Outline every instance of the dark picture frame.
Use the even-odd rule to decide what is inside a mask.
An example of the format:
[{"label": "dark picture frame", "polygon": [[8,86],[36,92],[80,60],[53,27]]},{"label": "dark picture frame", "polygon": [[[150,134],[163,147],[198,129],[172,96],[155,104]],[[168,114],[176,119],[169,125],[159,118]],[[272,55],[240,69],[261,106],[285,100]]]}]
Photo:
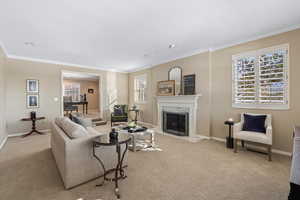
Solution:
[{"label": "dark picture frame", "polygon": [[39,93],[39,81],[35,79],[27,79],[26,82],[26,89],[27,93]]},{"label": "dark picture frame", "polygon": [[184,95],[195,95],[196,90],[195,86],[196,76],[195,74],[191,74],[189,75],[185,75],[183,79],[184,86],[183,90],[184,88]]},{"label": "dark picture frame", "polygon": [[94,89],[90,88],[89,90],[88,88],[88,93],[93,94],[94,94]]},{"label": "dark picture frame", "polygon": [[39,108],[39,95],[37,94],[27,94],[26,99],[27,104],[27,108],[31,109],[35,108]]}]

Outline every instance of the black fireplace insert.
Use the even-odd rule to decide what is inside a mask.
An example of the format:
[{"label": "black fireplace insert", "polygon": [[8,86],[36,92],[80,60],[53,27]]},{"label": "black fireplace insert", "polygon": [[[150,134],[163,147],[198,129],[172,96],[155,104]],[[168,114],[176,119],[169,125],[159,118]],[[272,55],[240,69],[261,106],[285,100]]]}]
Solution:
[{"label": "black fireplace insert", "polygon": [[163,131],[167,133],[173,134],[179,136],[189,136],[188,124],[189,122],[188,120],[189,116],[188,112],[175,112],[163,111]]}]

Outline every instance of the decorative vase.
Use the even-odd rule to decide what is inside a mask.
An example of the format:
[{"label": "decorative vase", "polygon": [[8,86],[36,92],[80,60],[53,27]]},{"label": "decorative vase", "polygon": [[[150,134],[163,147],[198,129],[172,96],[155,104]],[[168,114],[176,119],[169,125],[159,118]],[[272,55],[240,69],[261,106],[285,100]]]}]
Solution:
[{"label": "decorative vase", "polygon": [[37,112],[33,111],[31,112],[30,113],[30,118],[32,119],[36,119],[36,113]]},{"label": "decorative vase", "polygon": [[111,144],[112,143],[116,143],[118,140],[118,132],[113,128],[109,135],[110,139]]}]

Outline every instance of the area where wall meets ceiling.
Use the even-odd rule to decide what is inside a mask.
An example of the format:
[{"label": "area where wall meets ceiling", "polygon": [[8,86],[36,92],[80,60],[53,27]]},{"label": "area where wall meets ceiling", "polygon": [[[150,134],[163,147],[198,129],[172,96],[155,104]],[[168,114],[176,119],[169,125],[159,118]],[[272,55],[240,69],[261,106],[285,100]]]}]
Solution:
[{"label": "area where wall meets ceiling", "polygon": [[56,0],[49,1],[43,0],[29,0],[25,1],[11,0],[2,0],[0,4],[0,40],[3,44],[9,57],[29,59],[52,62],[60,64],[69,64],[106,70],[127,72],[136,70],[162,63],[179,58],[249,40],[300,27],[300,0],[253,0],[249,1],[233,0],[228,1],[212,0],[166,0],[162,1],[144,0],[90,0],[86,1]]}]

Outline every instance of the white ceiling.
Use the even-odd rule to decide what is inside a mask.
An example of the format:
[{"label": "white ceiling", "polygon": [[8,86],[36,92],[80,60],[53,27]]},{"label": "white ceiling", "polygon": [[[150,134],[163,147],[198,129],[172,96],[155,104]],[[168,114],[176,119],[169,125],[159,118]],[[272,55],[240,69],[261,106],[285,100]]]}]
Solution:
[{"label": "white ceiling", "polygon": [[[300,23],[300,0],[294,0],[171,0],[62,0],[1,0],[0,7],[0,39],[3,43],[9,56],[22,57],[86,66],[96,67],[103,69],[121,71],[130,71],[154,65],[209,49],[212,49],[255,38],[272,33],[297,27]],[[176,44],[175,48],[168,49],[169,44]]]}]

